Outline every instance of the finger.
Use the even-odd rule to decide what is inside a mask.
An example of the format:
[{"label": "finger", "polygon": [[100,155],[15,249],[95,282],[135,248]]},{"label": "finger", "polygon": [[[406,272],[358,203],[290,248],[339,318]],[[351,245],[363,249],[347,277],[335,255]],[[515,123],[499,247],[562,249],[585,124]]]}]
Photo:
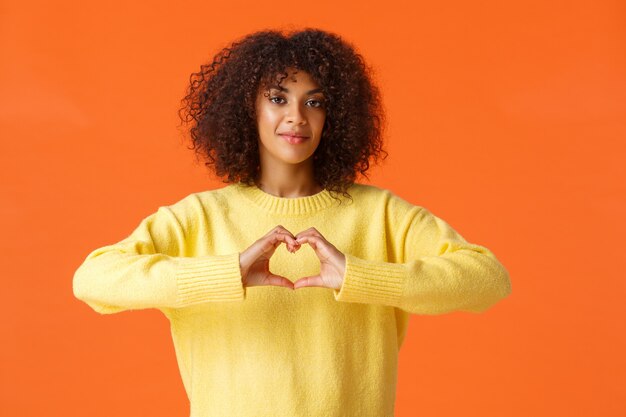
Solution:
[{"label": "finger", "polygon": [[322,237],[321,233],[315,228],[313,227],[310,228],[305,230],[298,233],[295,237],[296,239],[301,236],[307,236],[312,235],[320,237]]},{"label": "finger", "polygon": [[289,251],[293,253],[294,253],[298,250],[301,245],[300,243],[295,240],[296,238],[291,232],[286,229],[281,225],[277,226],[277,228],[280,232],[286,234],[289,238],[289,243],[285,242],[287,245]]},{"label": "finger", "polygon": [[283,227],[279,226],[276,232],[287,236],[287,240],[285,242],[290,250],[294,253],[295,251],[299,245],[299,243],[295,241],[295,236],[289,231]]},{"label": "finger", "polygon": [[274,252],[276,248],[280,245],[281,241],[276,239],[272,236],[262,238],[256,243],[258,244],[256,252],[257,252],[255,259],[262,255],[271,256]]},{"label": "finger", "polygon": [[270,235],[269,240],[275,249],[281,242],[286,244],[290,252],[295,252],[296,249],[300,244],[293,238],[288,234],[278,231],[277,231]]},{"label": "finger", "polygon": [[283,241],[287,246],[287,250],[292,253],[296,252],[300,247],[300,242],[297,242],[295,238],[290,235],[288,235],[284,234],[285,239]]},{"label": "finger", "polygon": [[281,225],[277,225],[270,233],[267,234],[270,234],[274,232],[278,232],[287,234],[288,235],[292,238],[295,239],[295,237],[291,232]]},{"label": "finger", "polygon": [[286,287],[294,290],[294,286],[292,282],[285,277],[273,274],[269,274],[264,281],[265,285],[269,285]]},{"label": "finger", "polygon": [[293,283],[293,288],[295,289],[305,287],[325,287],[324,282],[319,274],[314,276],[310,276],[302,278]]},{"label": "finger", "polygon": [[317,247],[318,244],[322,245],[323,244],[322,239],[317,236],[311,235],[304,235],[306,236],[301,236],[296,239],[297,242],[303,243],[307,243],[315,250],[319,249]]},{"label": "finger", "polygon": [[304,243],[306,237],[314,240],[315,242],[325,244],[331,244],[316,230],[309,230],[309,231],[299,234],[296,238],[296,242]]}]

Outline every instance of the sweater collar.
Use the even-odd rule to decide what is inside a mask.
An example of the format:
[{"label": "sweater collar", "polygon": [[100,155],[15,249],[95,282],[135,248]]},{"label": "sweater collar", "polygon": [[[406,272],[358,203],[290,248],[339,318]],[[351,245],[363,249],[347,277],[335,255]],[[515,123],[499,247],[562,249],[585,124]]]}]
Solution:
[{"label": "sweater collar", "polygon": [[333,205],[334,203],[338,203],[336,199],[332,197],[329,191],[325,189],[313,195],[300,197],[281,197],[265,192],[256,185],[248,185],[238,182],[233,184],[234,189],[243,196],[248,199],[261,208],[269,212],[281,215],[298,215],[311,214],[322,210]]}]

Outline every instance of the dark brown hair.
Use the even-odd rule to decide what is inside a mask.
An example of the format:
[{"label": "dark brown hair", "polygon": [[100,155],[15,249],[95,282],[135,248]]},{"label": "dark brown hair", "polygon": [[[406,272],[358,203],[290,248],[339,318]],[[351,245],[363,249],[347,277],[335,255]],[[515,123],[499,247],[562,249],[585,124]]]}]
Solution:
[{"label": "dark brown hair", "polygon": [[317,29],[308,28],[285,34],[278,30],[266,30],[253,33],[233,42],[214,56],[210,64],[201,65],[199,72],[191,74],[189,85],[178,112],[181,121],[191,125],[189,131],[196,155],[204,157],[206,166],[214,165],[217,177],[228,177],[223,182],[230,183],[240,181],[250,186],[258,180],[260,166],[255,105],[258,89],[266,87],[281,74],[286,77],[285,70],[290,67],[307,72],[322,87],[325,98],[326,117],[319,145],[313,156],[315,181],[328,190],[350,197],[346,190],[355,180],[358,173],[367,177],[371,156],[377,162],[380,153],[389,154],[382,148],[385,119],[379,90],[371,78],[372,70],[353,46],[335,34]]}]

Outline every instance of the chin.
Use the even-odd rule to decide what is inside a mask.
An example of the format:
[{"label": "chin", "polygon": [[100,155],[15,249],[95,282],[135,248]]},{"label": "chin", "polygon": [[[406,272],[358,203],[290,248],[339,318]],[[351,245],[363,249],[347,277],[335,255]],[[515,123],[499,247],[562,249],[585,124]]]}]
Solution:
[{"label": "chin", "polygon": [[284,159],[283,161],[288,164],[295,165],[297,165],[305,163],[310,160],[312,160],[312,157],[306,157],[308,158],[300,159],[301,158],[295,159]]}]

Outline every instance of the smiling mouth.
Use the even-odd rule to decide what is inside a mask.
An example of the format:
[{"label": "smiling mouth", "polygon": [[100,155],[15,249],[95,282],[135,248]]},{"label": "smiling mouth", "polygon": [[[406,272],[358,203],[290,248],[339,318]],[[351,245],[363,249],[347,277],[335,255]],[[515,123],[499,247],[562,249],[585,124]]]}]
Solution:
[{"label": "smiling mouth", "polygon": [[298,144],[303,142],[308,139],[308,137],[302,136],[297,136],[285,135],[281,134],[280,136],[288,142],[288,143],[293,144]]}]

